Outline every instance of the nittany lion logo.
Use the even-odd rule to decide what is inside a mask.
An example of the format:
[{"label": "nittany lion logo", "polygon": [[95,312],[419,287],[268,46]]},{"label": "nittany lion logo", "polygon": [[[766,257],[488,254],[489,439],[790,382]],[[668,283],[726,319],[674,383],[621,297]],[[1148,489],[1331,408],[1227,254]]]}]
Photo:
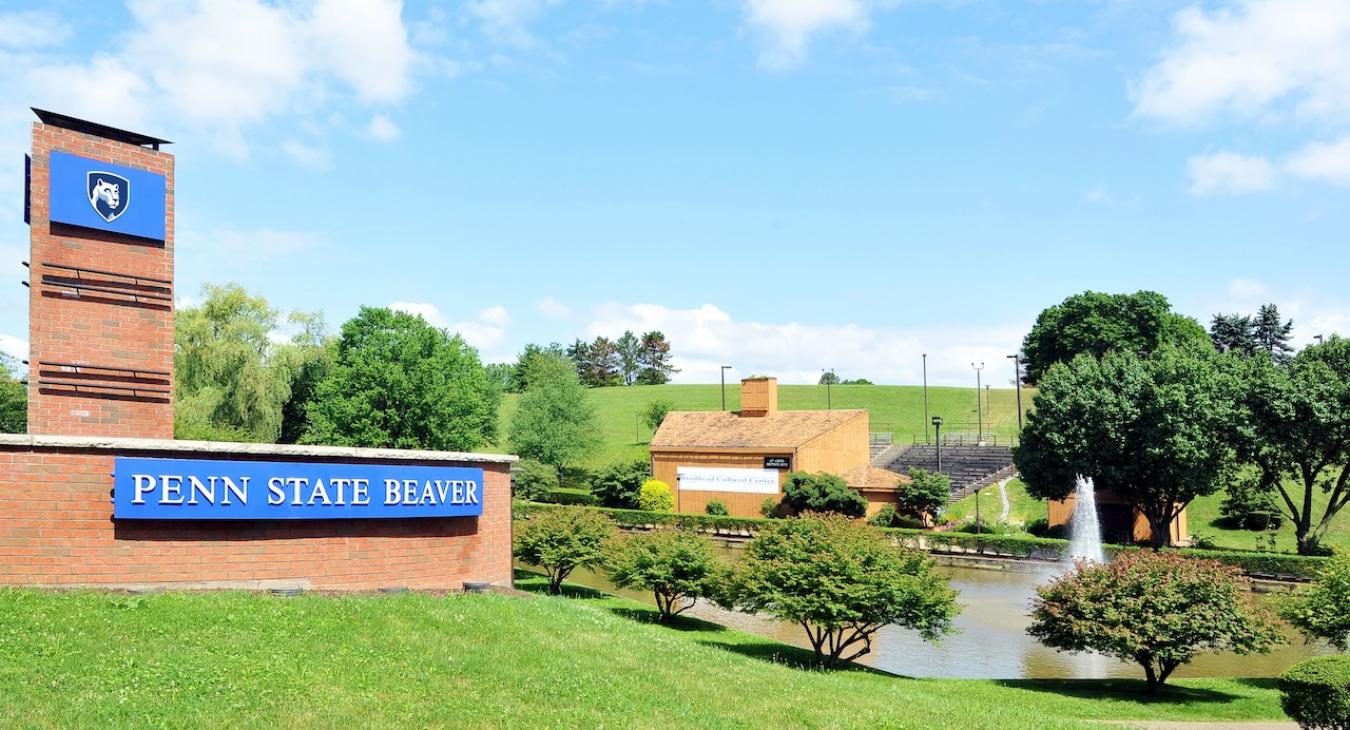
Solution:
[{"label": "nittany lion logo", "polygon": [[130,188],[129,180],[117,174],[97,171],[88,171],[87,176],[88,197],[91,205],[101,218],[110,223],[123,214],[129,206]]}]

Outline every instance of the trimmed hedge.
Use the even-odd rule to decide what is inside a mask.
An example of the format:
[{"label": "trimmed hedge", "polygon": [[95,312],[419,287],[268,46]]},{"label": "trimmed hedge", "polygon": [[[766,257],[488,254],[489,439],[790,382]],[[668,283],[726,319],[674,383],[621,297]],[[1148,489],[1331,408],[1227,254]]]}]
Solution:
[{"label": "trimmed hedge", "polygon": [[[1066,556],[1069,540],[1037,537],[1021,533],[1001,535],[940,532],[911,528],[875,528],[893,536],[897,542],[906,546],[935,553],[983,555],[1024,559],[1062,560]],[[643,529],[665,526],[717,533],[749,536],[777,520],[770,518],[753,518],[657,512],[599,507],[589,507],[606,514],[621,527]],[[1236,566],[1249,575],[1290,579],[1312,579],[1328,559],[1322,557],[1256,552],[1209,550],[1187,548],[1176,551],[1186,556],[1210,559]],[[560,506],[516,501],[514,508],[518,517],[539,509],[556,509]],[[1134,546],[1107,545],[1108,554],[1141,549]]]},{"label": "trimmed hedge", "polygon": [[597,506],[600,502],[589,490],[569,488],[554,488],[547,493],[546,501],[553,504],[564,505]]},{"label": "trimmed hedge", "polygon": [[1285,712],[1305,729],[1331,730],[1350,730],[1350,656],[1334,655],[1313,658],[1300,662],[1278,676],[1277,685],[1281,693],[1281,703]]}]

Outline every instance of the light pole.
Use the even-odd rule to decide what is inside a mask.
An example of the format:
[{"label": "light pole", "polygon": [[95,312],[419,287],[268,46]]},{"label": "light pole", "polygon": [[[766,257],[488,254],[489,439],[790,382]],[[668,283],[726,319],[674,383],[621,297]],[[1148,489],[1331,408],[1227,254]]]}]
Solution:
[{"label": "light pole", "polygon": [[726,409],[725,386],[725,371],[732,368],[732,366],[723,365],[720,369],[721,381],[721,408],[724,412]]},{"label": "light pole", "polygon": [[1314,339],[1316,339],[1319,345],[1324,344],[1324,336],[1320,334],[1316,335],[1314,335]]},{"label": "light pole", "polygon": [[980,534],[981,528],[980,503],[980,490],[978,487],[975,492],[976,502],[976,511],[975,530],[977,535]]},{"label": "light pole", "polygon": [[980,393],[982,385],[981,378],[981,370],[985,367],[985,363],[981,362],[978,366],[972,362],[971,364],[977,375],[977,409],[978,429],[976,443],[978,444],[983,441],[983,433],[982,418],[983,414],[980,401]]},{"label": "light pole", "polygon": [[928,397],[926,371],[926,363],[927,353],[922,353],[923,373],[923,390],[924,412],[925,443],[931,443],[928,439],[929,416],[928,407]]},{"label": "light pole", "polygon": [[[834,373],[832,369],[828,370],[822,369],[822,378],[825,382],[827,387],[827,410],[832,410],[832,398],[831,391],[832,383],[835,379]],[[828,373],[829,377],[824,377]]]},{"label": "light pole", "polygon": [[941,449],[940,430],[944,420],[939,416],[933,416],[931,422],[935,431],[936,457],[936,473],[941,473]]},{"label": "light pole", "polygon": [[1014,361],[1015,375],[1015,385],[1017,396],[1017,410],[1019,430],[1019,435],[1023,425],[1023,415],[1020,388],[1021,381],[1020,374],[1020,355],[1015,353],[1006,357]]}]

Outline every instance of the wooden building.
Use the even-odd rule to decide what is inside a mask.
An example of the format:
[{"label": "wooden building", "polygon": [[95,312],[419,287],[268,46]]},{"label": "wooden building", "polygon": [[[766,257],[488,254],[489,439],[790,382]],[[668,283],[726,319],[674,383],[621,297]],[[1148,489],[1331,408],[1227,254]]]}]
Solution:
[{"label": "wooden building", "polygon": [[[1152,534],[1152,529],[1147,519],[1140,510],[1106,490],[1099,490],[1095,496],[1102,537],[1105,542],[1124,544],[1150,541]],[[1053,500],[1048,503],[1048,524],[1052,527],[1069,525],[1077,503],[1077,498],[1072,495],[1063,500]],[[1170,544],[1175,545],[1189,543],[1187,512],[1183,508],[1171,525]]]},{"label": "wooden building", "polygon": [[778,409],[778,390],[775,378],[750,378],[742,381],[742,409],[738,412],[712,411],[678,411],[669,413],[653,437],[650,448],[654,477],[672,486],[678,512],[702,513],[711,500],[723,501],[732,516],[760,516],[760,506],[766,498],[781,499],[784,478],[790,471],[823,472],[839,475],[869,499],[869,514],[895,499],[895,486],[902,476],[870,465],[868,411],[864,410],[784,411]]}]

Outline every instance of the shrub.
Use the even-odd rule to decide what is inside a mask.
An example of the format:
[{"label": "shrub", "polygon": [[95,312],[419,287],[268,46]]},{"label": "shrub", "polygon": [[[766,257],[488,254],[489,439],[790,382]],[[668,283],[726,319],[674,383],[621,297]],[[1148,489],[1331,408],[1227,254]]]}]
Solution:
[{"label": "shrub", "polygon": [[1220,508],[1222,526],[1231,528],[1254,530],[1278,529],[1282,522],[1282,516],[1271,492],[1261,488],[1257,475],[1251,474],[1237,479],[1228,485],[1227,494]]},{"label": "shrub", "polygon": [[873,516],[868,519],[868,524],[877,527],[893,527],[897,517],[896,508],[890,504],[884,504]]},{"label": "shrub", "polygon": [[659,530],[635,534],[615,544],[611,549],[606,561],[609,577],[619,588],[637,588],[651,590],[654,594],[661,621],[665,622],[694,605],[698,598],[709,596],[716,587],[721,572],[710,540],[695,534],[678,530]]},{"label": "shrub", "polygon": [[781,501],[772,497],[767,497],[760,503],[760,514],[765,518],[776,518],[780,516],[781,512]]},{"label": "shrub", "polygon": [[512,494],[513,498],[531,501],[545,501],[551,491],[559,486],[558,472],[554,467],[532,459],[520,459],[513,470]]},{"label": "shrub", "polygon": [[642,413],[642,417],[647,426],[654,431],[658,429],[670,411],[674,409],[674,404],[668,400],[662,399],[658,399],[648,403],[645,407]]},{"label": "shrub", "polygon": [[1324,656],[1303,660],[1277,677],[1277,685],[1281,693],[1281,703],[1284,711],[1304,729],[1331,730],[1350,730],[1350,656]]},{"label": "shrub", "polygon": [[670,487],[662,481],[650,478],[642,483],[639,490],[638,503],[640,509],[648,511],[661,512],[670,512],[674,506],[674,499]]},{"label": "shrub", "polygon": [[720,500],[710,500],[705,506],[705,514],[712,516],[725,516],[729,515],[729,511],[727,505]]},{"label": "shrub", "polygon": [[1067,538],[1068,529],[1066,525],[1062,525],[1050,526],[1047,518],[1043,517],[1033,519],[1027,523],[1024,528],[1027,533],[1039,537],[1062,539]]},{"label": "shrub", "polygon": [[1350,646],[1350,554],[1331,558],[1318,574],[1317,578],[1312,585],[1290,596],[1280,604],[1279,613],[1283,618],[1310,638],[1324,640],[1340,651],[1346,651]]},{"label": "shrub", "polygon": [[764,528],[750,543],[719,601],[731,608],[766,614],[804,627],[819,663],[830,668],[869,653],[874,633],[890,623],[918,631],[925,640],[935,640],[950,630],[952,618],[959,611],[946,578],[932,571],[932,562],[922,554],[894,545],[885,533],[836,515],[814,516],[778,522]]},{"label": "shrub", "polygon": [[1157,692],[1174,670],[1203,651],[1231,651],[1238,654],[1265,653],[1280,639],[1276,625],[1264,611],[1251,605],[1239,586],[1239,570],[1214,561],[1189,558],[1170,552],[1132,551],[1119,554],[1109,564],[1079,563],[1074,571],[1037,590],[1028,633],[1050,647],[1072,652],[1095,651],[1125,661],[1133,661],[1144,667],[1149,693]]},{"label": "shrub", "polygon": [[1014,530],[1008,523],[1000,521],[992,522],[982,517],[978,522],[972,518],[953,527],[954,532],[970,534],[1005,535],[1011,534]]},{"label": "shrub", "polygon": [[900,510],[906,514],[922,519],[926,516],[934,516],[946,505],[951,497],[951,480],[947,475],[918,468],[909,469],[909,480],[901,480],[898,484],[898,499]]},{"label": "shrub", "polygon": [[592,493],[587,490],[564,488],[551,489],[543,499],[537,501],[563,505],[597,506],[599,502]]},{"label": "shrub", "polygon": [[597,473],[591,483],[591,491],[603,505],[609,507],[634,509],[639,507],[638,501],[641,484],[651,477],[649,460],[638,459],[611,464]]},{"label": "shrub", "polygon": [[577,567],[593,567],[600,564],[604,556],[604,546],[615,534],[614,522],[596,511],[583,509],[555,509],[535,513],[517,525],[513,549],[515,557],[526,563],[544,568],[548,576],[550,593],[556,595],[561,592],[561,584]]},{"label": "shrub", "polygon": [[851,489],[842,478],[836,475],[825,473],[810,474],[803,472],[794,472],[789,474],[784,485],[784,502],[799,512],[835,513],[854,518],[861,517],[866,513],[867,501],[858,491]]}]

